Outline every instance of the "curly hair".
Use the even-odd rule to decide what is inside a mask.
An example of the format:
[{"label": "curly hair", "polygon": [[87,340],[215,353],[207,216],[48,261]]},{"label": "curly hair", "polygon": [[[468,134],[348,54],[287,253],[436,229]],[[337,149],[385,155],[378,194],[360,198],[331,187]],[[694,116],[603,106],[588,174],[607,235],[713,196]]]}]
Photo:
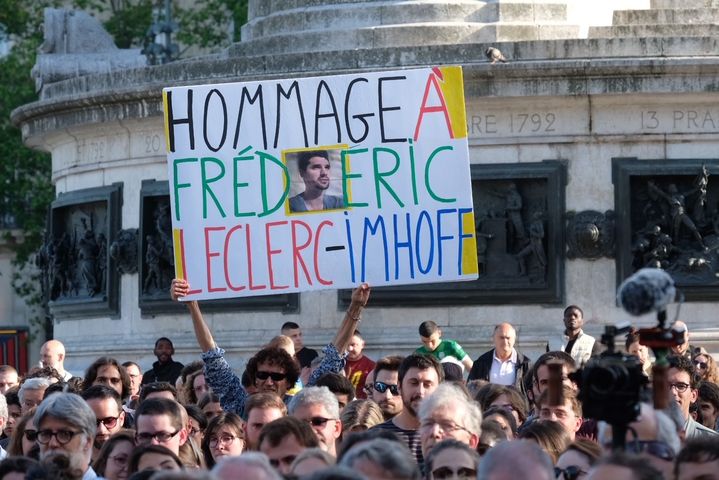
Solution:
[{"label": "curly hair", "polygon": [[124,399],[130,395],[131,383],[130,378],[125,369],[119,363],[116,359],[109,357],[100,357],[91,364],[87,369],[84,376],[84,381],[82,387],[83,392],[93,385],[97,377],[98,371],[101,367],[108,365],[114,366],[118,371],[120,376],[122,388],[121,393],[121,397]]},{"label": "curly hair", "polygon": [[702,347],[696,347],[692,353],[692,361],[695,367],[698,367],[697,357],[704,357],[706,360],[706,368],[702,369],[702,371],[697,368],[697,372],[703,380],[711,382],[715,384],[719,384],[719,369],[712,355],[708,353],[708,351]]},{"label": "curly hair", "polygon": [[259,365],[264,363],[284,369],[288,387],[292,387],[297,381],[299,377],[300,371],[297,361],[293,358],[284,350],[277,348],[268,347],[261,350],[247,362],[246,370],[253,385],[256,381],[256,375]]}]

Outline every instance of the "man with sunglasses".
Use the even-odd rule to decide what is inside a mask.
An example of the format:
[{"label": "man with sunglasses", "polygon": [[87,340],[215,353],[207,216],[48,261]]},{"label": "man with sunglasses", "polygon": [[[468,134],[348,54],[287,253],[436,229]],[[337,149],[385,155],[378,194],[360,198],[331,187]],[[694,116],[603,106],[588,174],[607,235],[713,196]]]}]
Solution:
[{"label": "man with sunglasses", "polygon": [[113,389],[104,385],[95,385],[81,393],[82,398],[86,401],[95,414],[97,430],[93,445],[92,460],[96,460],[103,445],[113,434],[121,430],[123,426],[125,417],[125,413],[122,408],[122,403],[119,394]]},{"label": "man with sunglasses", "polygon": [[180,447],[187,441],[189,435],[183,422],[182,407],[177,401],[161,398],[152,398],[142,401],[135,412],[136,422],[136,442],[138,446],[153,444],[162,445],[178,455]]},{"label": "man with sunglasses", "polygon": [[[225,351],[217,346],[211,332],[202,315],[198,302],[187,302],[198,343],[203,352],[205,378],[215,394],[219,396],[223,410],[235,413],[245,418],[245,404],[249,396],[240,378],[229,365],[224,357]],[[275,393],[287,402],[291,399],[284,394],[293,386],[299,373],[298,366],[284,350],[272,348],[265,348],[248,361],[247,372],[251,383],[260,391]],[[330,372],[340,373],[344,367],[347,348],[359,321],[361,313],[369,298],[370,290],[369,285],[363,284],[353,290],[350,304],[333,341],[324,348],[324,356],[318,368],[313,371],[306,386],[311,386],[323,375]],[[190,287],[187,281],[182,279],[173,279],[171,287],[171,296],[175,301],[189,293]],[[289,363],[281,359],[290,358]]]},{"label": "man with sunglasses", "polygon": [[70,470],[83,472],[82,480],[87,480],[97,478],[96,472],[90,467],[94,439],[96,432],[96,417],[92,410],[80,396],[72,393],[59,392],[51,395],[39,405],[35,414],[34,421],[37,427],[37,441],[39,445],[41,461],[58,453],[68,458]]},{"label": "man with sunglasses", "polygon": [[310,425],[318,439],[321,449],[333,456],[337,457],[336,443],[342,433],[342,424],[339,418],[340,412],[339,406],[336,396],[326,387],[305,387],[295,395],[289,405],[288,411],[290,415]]},{"label": "man with sunglasses", "polygon": [[667,358],[669,363],[668,376],[668,383],[671,394],[676,401],[678,405],[685,422],[684,428],[686,440],[693,438],[705,436],[717,436],[719,434],[713,430],[704,426],[693,419],[689,413],[690,405],[696,401],[698,396],[697,389],[699,378],[690,359],[682,355],[673,355]]},{"label": "man with sunglasses", "polygon": [[378,360],[372,374],[372,382],[370,386],[370,398],[379,405],[383,413],[385,421],[389,420],[401,412],[403,408],[402,400],[399,393],[398,374],[399,367],[403,359],[401,356],[387,356]]}]

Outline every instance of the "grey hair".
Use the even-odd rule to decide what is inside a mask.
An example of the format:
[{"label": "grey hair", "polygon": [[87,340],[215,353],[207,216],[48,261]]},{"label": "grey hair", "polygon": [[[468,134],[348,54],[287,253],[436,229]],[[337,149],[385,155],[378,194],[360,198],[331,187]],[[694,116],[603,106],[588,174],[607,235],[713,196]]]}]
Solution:
[{"label": "grey hair", "polygon": [[536,442],[529,440],[515,440],[501,443],[492,448],[482,457],[477,474],[477,480],[489,480],[495,474],[504,473],[514,478],[532,478],[538,480],[551,480],[555,478],[552,459]]},{"label": "grey hair", "polygon": [[360,460],[365,460],[374,464],[378,467],[387,472],[390,478],[414,480],[421,478],[419,469],[410,452],[404,444],[399,442],[380,438],[360,443],[350,448],[343,456],[340,465],[354,468],[354,463]]},{"label": "grey hair", "polygon": [[7,401],[4,395],[0,395],[0,417],[6,420],[7,422],[8,416],[8,408]]},{"label": "grey hair", "polygon": [[92,440],[96,434],[96,417],[93,411],[81,396],[73,393],[67,393],[59,392],[52,394],[43,400],[37,408],[34,418],[35,425],[38,429],[46,417],[52,417],[66,422],[77,427]]},{"label": "grey hair", "polygon": [[482,414],[478,404],[474,401],[469,399],[462,389],[451,383],[441,383],[434,392],[421,402],[418,414],[420,422],[431,416],[434,411],[439,407],[459,404],[464,408],[464,413],[460,424],[471,433],[481,436],[481,430]]},{"label": "grey hair", "polygon": [[21,386],[18,392],[18,397],[21,404],[23,404],[24,400],[25,392],[28,390],[36,390],[45,389],[51,385],[48,379],[44,377],[37,377],[25,380]]},{"label": "grey hair", "polygon": [[326,386],[318,387],[314,386],[304,388],[295,394],[288,407],[289,414],[293,415],[297,409],[303,406],[318,404],[323,405],[328,414],[334,419],[339,419],[339,405],[336,397]]},{"label": "grey hair", "polygon": [[[224,457],[212,468],[211,473],[218,478],[222,478],[221,471],[226,467],[233,465],[251,467],[261,471],[264,475],[263,477],[255,476],[255,480],[282,480],[282,478],[271,465],[266,455],[262,453],[250,451],[248,452],[243,452],[241,456],[231,457]],[[253,474],[257,475],[258,471]]]},{"label": "grey hair", "polygon": [[671,447],[674,453],[677,454],[681,448],[681,442],[677,431],[675,422],[663,411],[659,410],[655,412],[657,424],[657,440],[662,441]]},{"label": "grey hair", "polygon": [[318,459],[324,462],[328,467],[335,465],[336,461],[335,457],[334,457],[325,451],[317,447],[309,448],[301,452],[295,459],[292,463],[290,468],[290,472],[293,472],[296,466],[303,461],[307,459],[313,458]]}]

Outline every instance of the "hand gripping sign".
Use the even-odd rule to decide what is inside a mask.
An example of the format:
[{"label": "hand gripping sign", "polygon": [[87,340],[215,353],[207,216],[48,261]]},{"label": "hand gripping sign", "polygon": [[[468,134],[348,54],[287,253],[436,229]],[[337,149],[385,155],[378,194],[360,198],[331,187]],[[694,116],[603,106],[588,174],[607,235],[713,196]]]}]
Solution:
[{"label": "hand gripping sign", "polygon": [[186,299],[194,300],[344,288],[368,281],[373,286],[477,279],[478,271],[462,76],[462,68],[453,66],[323,77],[167,88],[163,91],[176,276],[187,279],[194,289]]}]

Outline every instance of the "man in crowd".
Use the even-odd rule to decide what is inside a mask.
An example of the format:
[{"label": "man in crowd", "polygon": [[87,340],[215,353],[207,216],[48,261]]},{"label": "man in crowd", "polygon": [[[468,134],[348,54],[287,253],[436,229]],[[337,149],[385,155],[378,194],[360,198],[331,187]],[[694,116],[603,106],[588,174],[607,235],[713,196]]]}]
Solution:
[{"label": "man in crowd", "polygon": [[46,342],[42,345],[40,353],[42,365],[48,367],[52,367],[58,372],[65,382],[72,378],[72,374],[64,369],[65,349],[64,345],[60,341],[52,339]]},{"label": "man in crowd", "polygon": [[290,468],[295,458],[306,449],[319,447],[319,442],[316,435],[309,424],[291,416],[274,420],[263,427],[259,439],[259,450],[267,456],[271,464],[283,475],[291,474]]},{"label": "man in crowd", "polygon": [[156,340],[153,353],[157,357],[157,361],[153,363],[153,368],[145,372],[142,377],[141,384],[151,383],[164,381],[174,385],[181,372],[184,365],[179,362],[173,361],[172,356],[175,352],[173,343],[167,337],[162,337]]},{"label": "man in crowd", "polygon": [[493,339],[494,348],[481,355],[474,363],[468,377],[468,381],[475,380],[484,380],[495,384],[515,386],[520,391],[524,391],[522,380],[525,374],[529,371],[530,365],[529,358],[517,351],[514,347],[516,339],[516,331],[510,323],[502,323],[494,327]]},{"label": "man in crowd", "polygon": [[678,405],[682,415],[685,420],[684,430],[686,439],[689,439],[701,436],[718,436],[717,432],[702,425],[694,420],[689,413],[690,405],[697,400],[697,386],[699,379],[692,363],[687,357],[673,355],[668,358],[669,365],[668,376],[668,384],[672,395]]},{"label": "man in crowd", "polygon": [[249,398],[246,404],[245,411],[247,418],[245,429],[246,440],[248,449],[253,450],[257,450],[259,445],[259,438],[262,427],[272,421],[287,415],[287,407],[280,397],[273,393],[256,393]]},{"label": "man in crowd", "polygon": [[290,415],[310,425],[318,438],[320,448],[334,457],[337,457],[336,443],[342,433],[342,424],[339,418],[339,406],[336,396],[326,387],[305,387],[295,395],[289,405],[288,411]]},{"label": "man in crowd", "polygon": [[549,390],[545,390],[539,397],[537,404],[538,416],[540,420],[557,422],[563,427],[571,441],[573,441],[583,422],[581,403],[577,397],[576,390],[563,384],[563,396],[564,402],[560,405],[551,405]]},{"label": "man in crowd", "polygon": [[536,442],[527,440],[514,440],[500,443],[491,449],[482,457],[477,474],[477,480],[512,480],[521,479],[544,480],[555,480],[553,463],[551,458]]},{"label": "man in crowd", "polygon": [[366,394],[363,388],[366,382],[367,377],[371,373],[375,366],[375,362],[363,354],[365,342],[359,330],[355,330],[348,347],[348,355],[344,371],[346,376],[349,380],[354,388],[355,392],[357,398],[367,398]]},{"label": "man in crowd", "polygon": [[[198,303],[192,300],[188,305],[198,343],[203,352],[205,378],[215,394],[220,397],[223,409],[237,414],[244,418],[245,404],[249,395],[241,380],[224,359],[224,350],[217,347],[210,330],[203,318]],[[258,391],[270,391],[282,396],[297,380],[298,371],[292,358],[283,350],[275,348],[264,348],[248,362],[247,371],[250,382],[254,384]],[[325,347],[321,365],[311,374],[308,385],[312,385],[324,374],[330,372],[338,373],[343,370],[345,352],[364,308],[369,298],[370,290],[368,284],[363,284],[353,291],[350,304],[341,323],[333,342]],[[173,279],[171,290],[172,298],[176,300],[189,292],[189,284],[183,279]],[[288,362],[281,361],[286,357]]]},{"label": "man in crowd", "polygon": [[37,429],[37,442],[40,448],[40,458],[45,459],[56,454],[60,454],[68,458],[70,470],[83,472],[82,480],[97,478],[96,474],[90,466],[94,439],[96,432],[96,418],[92,410],[82,398],[76,394],[59,392],[51,395],[39,405],[34,417],[34,422]]},{"label": "man in crowd", "polygon": [[569,354],[559,351],[552,351],[541,355],[531,369],[533,378],[532,391],[533,399],[536,401],[543,392],[548,388],[550,379],[550,363],[556,363],[561,364],[562,384],[575,389],[577,388],[576,384],[569,378],[569,374],[575,371],[576,367],[574,360]]},{"label": "man in crowd", "polygon": [[385,421],[389,420],[401,412],[403,408],[402,398],[399,393],[399,388],[398,371],[403,358],[399,356],[389,356],[381,358],[376,364],[372,374],[373,380],[371,384],[371,394],[370,398],[379,405],[383,413]]},{"label": "man in crowd", "polygon": [[31,409],[37,406],[42,402],[46,388],[50,385],[50,381],[46,378],[42,377],[31,378],[24,381],[19,390],[18,394],[23,415],[27,413]]},{"label": "man in crowd", "polygon": [[93,443],[93,451],[92,456],[93,462],[97,457],[100,450],[106,441],[114,434],[122,429],[125,417],[125,413],[122,409],[122,403],[119,394],[113,389],[104,385],[95,385],[82,392],[82,397],[90,407],[94,413],[96,420],[97,431]]},{"label": "man in crowd", "polygon": [[676,480],[715,480],[719,479],[719,440],[710,437],[693,439],[687,442],[679,453],[676,459],[674,472]]},{"label": "man in crowd", "polygon": [[389,430],[399,435],[409,449],[418,464],[424,462],[421,448],[421,441],[419,433],[420,421],[418,415],[419,408],[423,400],[434,392],[440,383],[444,380],[443,370],[440,364],[434,357],[415,353],[405,358],[401,363],[398,374],[399,390],[403,404],[403,409],[399,414],[387,421],[374,427]]},{"label": "man in crowd", "polygon": [[717,427],[717,421],[719,418],[719,385],[713,383],[711,382],[703,381],[699,384],[698,391],[698,397],[697,401],[701,412],[702,424],[703,425],[716,431]]},{"label": "man in crowd", "polygon": [[137,445],[159,444],[167,448],[177,455],[181,446],[187,441],[188,433],[183,422],[182,406],[175,401],[162,398],[152,398],[141,402],[135,412],[136,424],[136,441]]},{"label": "man in crowd", "polygon": [[425,355],[431,355],[439,361],[443,360],[447,357],[452,357],[461,363],[466,370],[472,369],[473,363],[471,359],[457,342],[453,340],[442,340],[442,332],[438,325],[432,321],[426,321],[419,325],[419,333],[423,346],[417,349],[414,353]]},{"label": "man in crowd", "polygon": [[691,359],[693,348],[690,344],[689,334],[688,327],[685,322],[678,320],[672,324],[671,329],[679,334],[683,340],[681,344],[677,345],[673,345],[671,348],[674,355],[683,356],[689,359]]},{"label": "man in crowd", "polygon": [[565,329],[564,334],[561,338],[551,341],[547,347],[547,351],[563,351],[569,354],[574,360],[576,365],[580,366],[587,362],[592,355],[599,352],[599,345],[593,337],[583,332],[584,321],[582,309],[575,305],[570,305],[564,310],[563,319]]},{"label": "man in crowd", "polygon": [[419,409],[421,448],[425,459],[432,447],[443,440],[451,438],[466,444],[473,450],[477,447],[481,433],[482,414],[476,402],[469,399],[462,389],[452,383],[441,383],[431,395],[422,401]]},{"label": "man in crowd", "polygon": [[319,387],[327,387],[335,396],[339,404],[340,414],[347,405],[347,404],[355,399],[355,390],[347,377],[339,373],[327,373],[318,379],[315,385]]},{"label": "man in crowd", "polygon": [[140,367],[136,362],[129,361],[122,363],[122,365],[130,379],[130,396],[128,400],[131,401],[137,400],[139,398],[139,394],[142,383],[143,377]]},{"label": "man in crowd", "polygon": [[0,394],[5,395],[8,390],[19,385],[18,372],[13,366],[9,365],[0,365]]},{"label": "man in crowd", "polygon": [[301,368],[309,368],[313,360],[318,356],[318,352],[315,350],[304,346],[302,330],[298,324],[290,321],[283,324],[281,328],[281,334],[287,336],[293,341],[295,348],[295,356],[299,363]]}]

